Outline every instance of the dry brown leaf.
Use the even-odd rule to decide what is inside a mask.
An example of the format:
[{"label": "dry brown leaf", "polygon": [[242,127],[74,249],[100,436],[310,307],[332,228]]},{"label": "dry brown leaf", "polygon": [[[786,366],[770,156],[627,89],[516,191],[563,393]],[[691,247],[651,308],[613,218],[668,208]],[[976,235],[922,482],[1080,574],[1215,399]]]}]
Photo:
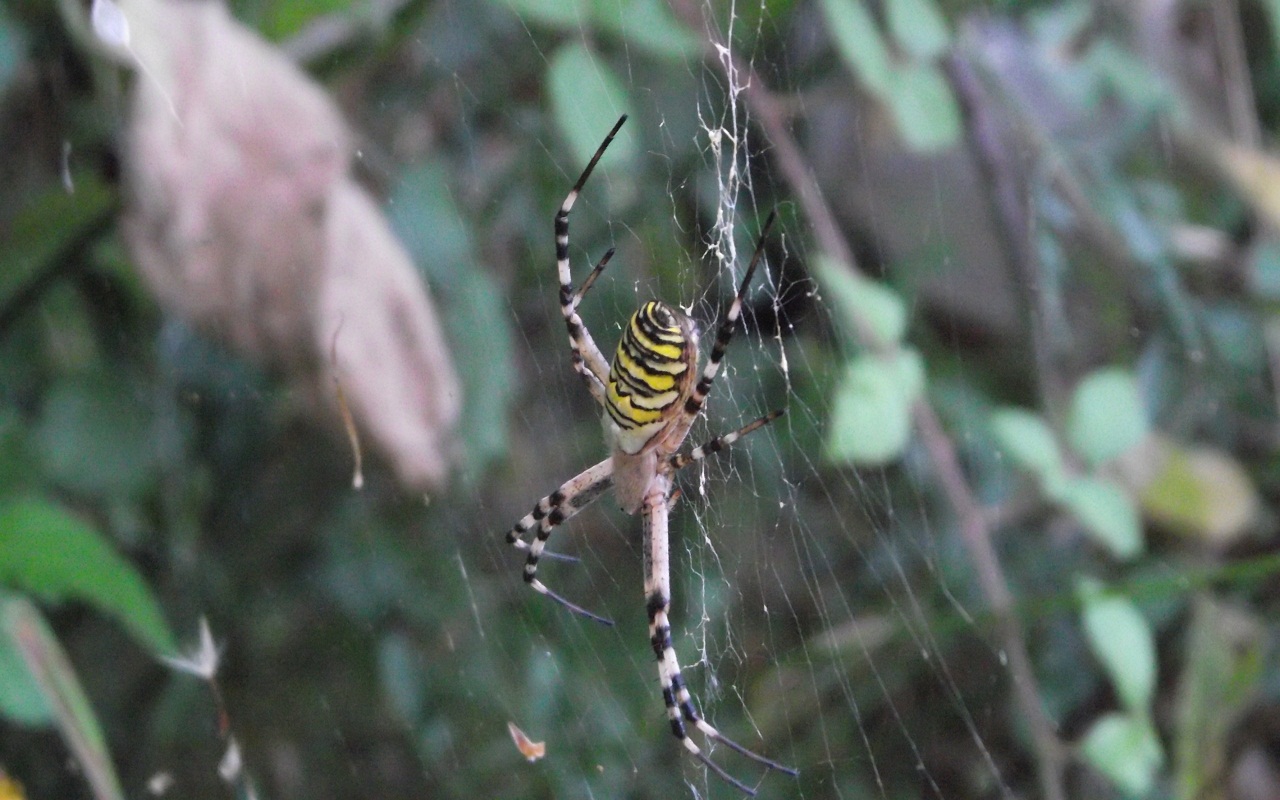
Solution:
[{"label": "dry brown leaf", "polygon": [[263,40],[234,21],[219,3],[126,0],[138,70],[125,164],[130,196],[123,229],[137,265],[165,309],[255,360],[280,371],[311,398],[324,398],[325,416],[336,424],[338,415],[328,368],[330,343],[341,326],[335,345],[341,380],[355,418],[406,485],[417,490],[438,487],[447,473],[448,434],[460,410],[460,390],[436,313],[413,266],[372,200],[349,178],[351,139],[332,102],[317,85]]},{"label": "dry brown leaf", "polygon": [[534,742],[519,728],[512,722],[508,722],[509,732],[520,753],[531,763],[535,762],[545,756],[546,748],[544,742]]},{"label": "dry brown leaf", "polygon": [[368,195],[347,181],[334,192],[331,203],[334,214],[327,243],[328,266],[316,307],[323,324],[313,345],[322,353],[330,340],[351,410],[383,452],[390,455],[403,482],[419,488],[438,486],[445,474],[449,431],[461,411],[461,392],[434,308],[428,303],[413,264]]}]

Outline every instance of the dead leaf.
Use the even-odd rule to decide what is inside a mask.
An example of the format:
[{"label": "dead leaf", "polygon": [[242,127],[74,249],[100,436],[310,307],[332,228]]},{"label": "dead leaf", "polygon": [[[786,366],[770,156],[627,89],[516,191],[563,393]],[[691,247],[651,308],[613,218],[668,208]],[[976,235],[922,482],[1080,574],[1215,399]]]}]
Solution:
[{"label": "dead leaf", "polygon": [[519,728],[512,722],[508,722],[508,728],[511,736],[519,752],[531,763],[535,762],[545,756],[546,748],[544,742],[534,742]]},{"label": "dead leaf", "polygon": [[[350,410],[395,466],[403,483],[418,488],[438,487],[446,474],[449,433],[461,410],[461,391],[434,307],[428,301],[412,262],[367,194],[348,182],[336,190],[331,200],[334,216],[327,243],[328,266],[315,308],[323,324],[313,345],[322,351],[331,342]],[[378,269],[368,269],[368,263],[377,263]]]},{"label": "dead leaf", "polygon": [[351,139],[326,93],[270,45],[232,19],[221,4],[125,0],[138,68],[125,162],[129,200],[124,221],[125,238],[140,271],[166,310],[283,375],[337,428],[340,424],[327,359],[335,330],[342,326],[334,346],[350,411],[405,484],[416,490],[439,487],[447,474],[449,433],[460,409],[460,389],[437,316],[413,265],[372,200],[349,176]]}]

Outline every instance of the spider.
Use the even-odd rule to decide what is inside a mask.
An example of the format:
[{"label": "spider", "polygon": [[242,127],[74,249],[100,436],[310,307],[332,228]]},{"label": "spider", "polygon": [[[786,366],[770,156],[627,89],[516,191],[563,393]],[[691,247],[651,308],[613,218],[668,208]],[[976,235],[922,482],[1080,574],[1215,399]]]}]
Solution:
[{"label": "spider", "polygon": [[[624,114],[604,139],[556,213],[554,227],[560,305],[568,333],[573,367],[604,412],[602,421],[610,456],[574,477],[543,499],[507,533],[507,543],[527,552],[523,573],[525,583],[570,611],[597,622],[612,625],[612,621],[580,607],[544,585],[536,573],[541,557],[575,560],[544,549],[554,527],[564,523],[612,487],[624,513],[641,513],[643,522],[644,589],[651,647],[657,660],[662,695],[673,734],[693,756],[723,780],[751,796],[756,792],[723,769],[690,738],[687,725],[693,726],[708,740],[720,743],[770,769],[797,776],[797,771],[760,755],[727,738],[701,717],[683,680],[672,640],[669,616],[671,599],[668,530],[669,511],[679,494],[673,483],[676,472],[721,450],[784,413],[779,409],[685,453],[678,452],[696,418],[701,414],[740,315],[745,294],[762,255],[765,238],[775,216],[770,214],[738,291],[718,331],[709,358],[695,382],[698,359],[697,331],[689,317],[663,302],[644,303],[628,321],[611,364],[607,363],[576,309],[615,251],[610,248],[577,291],[572,285],[569,252],[569,213],[592,171],[627,118]],[[531,541],[524,541],[524,533],[536,529]]]}]

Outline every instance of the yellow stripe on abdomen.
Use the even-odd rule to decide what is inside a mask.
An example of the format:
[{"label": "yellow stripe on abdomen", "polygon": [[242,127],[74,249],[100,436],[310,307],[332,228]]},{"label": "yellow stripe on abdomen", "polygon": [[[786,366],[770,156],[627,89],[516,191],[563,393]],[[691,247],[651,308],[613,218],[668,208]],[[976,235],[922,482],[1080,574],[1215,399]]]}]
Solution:
[{"label": "yellow stripe on abdomen", "polygon": [[663,429],[677,412],[689,383],[687,376],[696,358],[696,350],[676,312],[660,303],[650,302],[643,305],[631,318],[623,333],[611,365],[606,394],[606,415],[616,428],[614,437],[618,446],[627,453],[637,453],[657,433]]}]

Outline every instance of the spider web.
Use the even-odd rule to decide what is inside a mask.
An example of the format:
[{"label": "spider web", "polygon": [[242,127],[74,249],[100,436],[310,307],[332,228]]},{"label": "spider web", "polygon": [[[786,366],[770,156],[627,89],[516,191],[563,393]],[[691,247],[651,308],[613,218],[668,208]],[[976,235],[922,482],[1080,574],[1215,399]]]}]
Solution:
[{"label": "spider web", "polygon": [[[707,501],[693,507],[697,536],[685,541],[685,557],[699,591],[688,601],[704,610],[690,639],[696,643],[705,702],[746,704],[741,688],[718,680],[720,664],[741,664],[751,657],[731,626],[712,624],[710,595],[730,591],[742,614],[762,614],[768,631],[788,629],[804,605],[816,610],[823,633],[801,643],[797,674],[808,679],[807,689],[837,701],[826,706],[819,702],[816,723],[829,758],[834,796],[893,796],[881,762],[897,765],[905,752],[919,775],[920,796],[946,795],[931,773],[924,753],[929,732],[903,717],[893,687],[902,670],[881,646],[883,631],[894,627],[909,643],[908,651],[932,674],[938,713],[957,719],[969,732],[994,786],[1002,780],[931,627],[936,624],[908,574],[910,561],[923,565],[939,579],[944,595],[962,619],[971,616],[947,586],[937,563],[945,559],[930,536],[904,541],[895,535],[899,515],[916,517],[915,530],[928,530],[929,507],[921,496],[895,497],[888,477],[828,468],[816,454],[799,449],[800,460],[788,459],[779,484],[757,479],[751,458],[704,462],[697,478],[698,494]],[[706,106],[699,109],[708,162],[716,180],[716,217],[705,250],[725,280],[734,280],[744,265],[738,244],[743,219],[763,217],[752,177],[755,171],[771,172],[763,141],[741,99],[747,85],[739,70],[732,22],[729,30],[713,35],[723,71],[714,75]],[[709,495],[707,485],[719,483],[743,486],[763,511],[776,496],[777,514],[769,539],[785,543],[801,578],[799,586],[780,592],[781,600],[771,608],[767,591],[751,594],[734,588],[738,580],[727,567],[716,542],[732,549],[732,529]],[[804,320],[792,320],[782,306],[778,271],[773,269],[765,289],[779,323],[769,332],[748,320],[741,344],[764,356],[746,369],[729,365],[736,378],[722,381],[723,406],[740,409],[745,418],[761,411],[760,398],[768,393],[760,369],[776,371],[787,388],[787,412],[820,430],[831,411],[794,391],[786,333]],[[851,555],[871,581],[865,592],[881,597],[865,611],[838,561]],[[751,456],[782,464],[789,423],[785,420]],[[814,485],[829,502],[830,521],[818,525],[806,517],[801,494]],[[858,669],[823,667],[821,649],[843,637],[844,658],[858,663]],[[779,233],[783,258],[807,259],[804,237],[785,229]],[[754,564],[756,586],[785,585],[780,572],[766,559]],[[901,739],[892,750],[879,744],[885,722],[868,723],[867,715],[884,716]],[[811,377],[824,368],[800,350],[796,358],[796,373]],[[813,283],[801,287],[813,300],[813,318],[832,315]],[[850,739],[833,733],[851,721],[858,734]],[[845,771],[862,773],[854,788],[839,779]],[[779,635],[765,647],[788,647]],[[843,544],[844,555],[833,552],[832,542]],[[718,303],[714,296],[702,298],[702,305]],[[780,681],[779,691],[797,689]],[[763,66],[746,56],[753,70]]]},{"label": "spider web", "polygon": [[[768,796],[898,797],[909,784],[914,796],[945,797],[950,776],[936,774],[934,744],[959,728],[970,747],[941,761],[963,760],[967,780],[984,784],[995,797],[1011,795],[977,722],[995,707],[972,702],[973,688],[962,689],[937,633],[939,609],[961,632],[973,624],[962,557],[932,535],[933,508],[912,476],[929,468],[911,451],[902,466],[879,472],[831,468],[820,455],[820,441],[796,447],[794,438],[822,431],[831,412],[818,377],[832,367],[794,339],[796,330],[828,330],[838,324],[817,286],[785,275],[785,262],[811,259],[804,230],[784,221],[770,236],[767,265],[749,295],[750,310],[732,344],[703,419],[695,425],[690,444],[706,440],[782,405],[788,416],[680,476],[681,497],[672,515],[673,635],[686,678],[703,713],[726,734],[787,764],[791,748],[824,757],[800,763],[801,781],[763,771],[721,747],[712,747],[714,759]],[[712,280],[680,280],[680,296],[658,295],[685,308],[709,337],[744,269],[770,204],[790,202],[744,96],[749,86],[742,64],[785,88],[787,76],[769,72],[767,62],[737,48],[742,18],[734,11],[725,30],[707,30],[723,68],[691,71],[702,97],[693,112],[700,166],[690,175],[678,155],[689,147],[673,133],[689,128],[664,116],[659,98],[638,117],[657,120],[666,152],[644,152],[641,158],[667,164],[672,200],[666,234],[689,243],[678,268]],[[593,662],[605,676],[573,687],[578,705],[601,707],[624,722],[614,732],[638,775],[661,759],[687,759],[666,733],[652,655],[635,624],[604,631],[575,620],[547,629],[531,620],[527,629],[549,662]],[[593,508],[552,539],[585,559],[578,577],[557,569],[555,581],[571,580],[574,599],[620,597],[610,612],[641,618],[639,522]],[[578,281],[594,256],[583,242],[602,225],[627,258],[641,258],[653,236],[614,216],[627,188],[605,169],[574,209],[572,247]],[[609,268],[618,293],[595,289],[583,312],[601,347],[609,356],[622,319],[670,283],[635,277],[637,265],[624,258]],[[547,407],[586,408],[562,350],[533,356]],[[695,797],[736,795],[703,769],[680,763],[686,789]],[[559,478],[600,458],[603,446],[587,438],[575,441]],[[995,667],[985,689],[998,698],[1002,655],[975,635],[980,661]],[[695,222],[673,198],[689,194],[701,200]],[[619,675],[613,651],[625,651],[629,669]],[[564,729],[547,734],[578,741],[582,732]],[[516,425],[538,426],[541,417],[532,411]],[[636,689],[645,707],[618,699]],[[548,680],[581,681],[567,670]],[[627,542],[624,558],[606,540]]]}]

